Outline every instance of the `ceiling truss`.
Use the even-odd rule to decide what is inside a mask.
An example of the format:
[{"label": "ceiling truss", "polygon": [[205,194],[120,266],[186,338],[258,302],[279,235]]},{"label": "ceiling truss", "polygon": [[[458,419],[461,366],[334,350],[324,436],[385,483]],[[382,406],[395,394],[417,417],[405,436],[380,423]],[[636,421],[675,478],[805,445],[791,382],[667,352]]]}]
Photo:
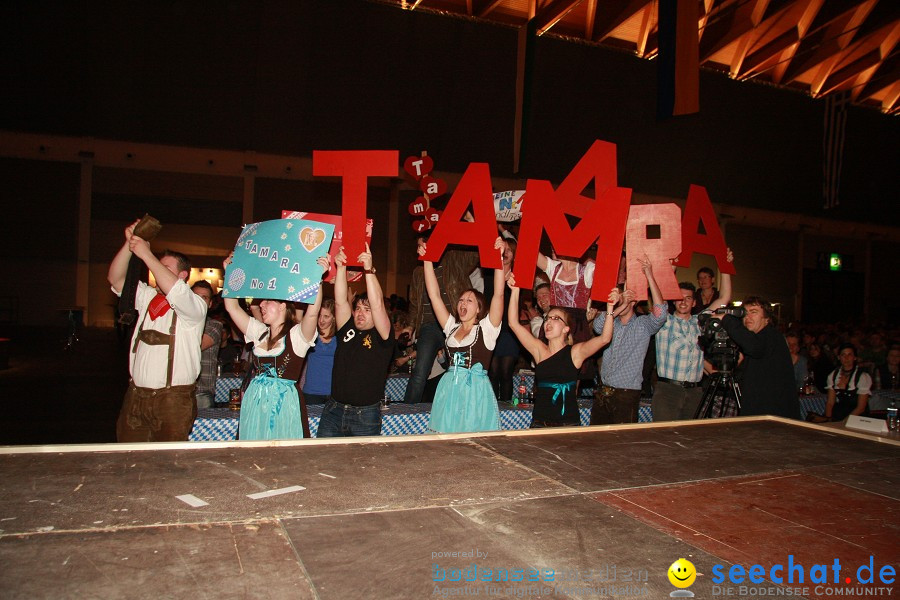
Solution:
[{"label": "ceiling truss", "polygon": [[[805,92],[815,98],[846,91],[853,103],[878,109],[887,114],[900,113],[900,3],[895,0],[697,0],[699,8],[698,31],[701,67],[724,73],[737,80],[754,80]],[[469,17],[521,27],[531,21],[538,35],[558,35],[630,51],[643,58],[653,58],[658,52],[657,12],[659,0],[377,0],[409,10],[423,10]]]}]

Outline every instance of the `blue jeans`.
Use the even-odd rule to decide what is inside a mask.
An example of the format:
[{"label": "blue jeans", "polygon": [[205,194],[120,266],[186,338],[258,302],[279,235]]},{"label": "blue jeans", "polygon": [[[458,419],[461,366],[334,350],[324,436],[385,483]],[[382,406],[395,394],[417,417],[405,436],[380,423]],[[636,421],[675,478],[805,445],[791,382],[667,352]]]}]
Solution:
[{"label": "blue jeans", "polygon": [[359,407],[340,403],[330,399],[324,404],[316,437],[378,436],[381,432],[381,415],[380,404]]},{"label": "blue jeans", "polygon": [[403,403],[420,403],[425,387],[428,376],[432,370],[433,364],[438,352],[444,345],[445,336],[440,326],[435,322],[431,322],[422,325],[418,333],[416,344],[416,362],[407,384]]}]

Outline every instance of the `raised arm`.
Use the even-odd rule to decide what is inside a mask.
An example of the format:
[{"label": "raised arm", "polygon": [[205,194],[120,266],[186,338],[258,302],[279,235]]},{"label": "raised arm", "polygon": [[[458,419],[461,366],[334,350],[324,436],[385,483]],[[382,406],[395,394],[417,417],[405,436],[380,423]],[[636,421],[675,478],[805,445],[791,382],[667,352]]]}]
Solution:
[{"label": "raised arm", "polygon": [[538,250],[536,265],[543,271],[547,271],[548,261],[546,256]]},{"label": "raised arm", "polygon": [[337,329],[341,329],[352,316],[352,309],[348,295],[348,291],[349,287],[347,281],[346,256],[343,245],[341,246],[338,253],[335,257],[336,273],[334,286],[335,298],[335,317]]},{"label": "raised arm", "polygon": [[[314,302],[307,307],[300,322],[301,330],[303,337],[307,340],[312,340],[317,331],[317,322],[323,298],[323,290],[324,284],[320,282],[319,288]],[[317,262],[323,269],[323,275],[328,271],[330,266],[328,256],[318,257]]]},{"label": "raised arm", "polygon": [[160,261],[153,253],[148,242],[133,234],[129,243],[132,252],[142,260],[154,276],[158,290],[166,296],[179,279],[178,275],[174,274],[160,262]]},{"label": "raised arm", "polygon": [[614,308],[620,297],[620,293],[617,288],[612,288],[608,297],[606,308],[606,314],[602,332],[599,336],[590,339],[590,340],[580,343],[574,345],[571,352],[573,363],[576,367],[580,367],[586,359],[592,356],[605,346],[609,344],[612,338],[614,324],[613,312]]},{"label": "raised arm", "polygon": [[613,318],[617,317],[621,314],[626,311],[630,302],[634,300],[635,293],[631,290],[626,290],[620,293],[618,297],[619,301],[618,307],[614,308],[613,313]]},{"label": "raised arm", "polygon": [[534,336],[530,329],[521,325],[518,319],[518,306],[520,294],[519,288],[515,286],[515,278],[511,272],[507,277],[507,282],[511,290],[510,300],[508,306],[507,323],[510,329],[523,346],[535,360],[535,362],[540,362],[543,358],[543,352],[547,349],[546,345]]},{"label": "raised arm", "polygon": [[[716,301],[716,306],[710,308],[717,308],[720,306],[724,306],[730,303],[732,299],[732,275],[725,273],[720,273],[720,283],[721,287],[719,291],[719,297]],[[732,263],[733,261],[733,253],[730,247],[728,248],[726,258],[727,262]]]},{"label": "raised arm", "polygon": [[366,250],[358,256],[358,260],[363,266],[369,305],[376,329],[384,341],[388,339],[393,335],[391,320],[384,303],[383,291],[374,269],[371,251],[368,243],[366,243]]},{"label": "raised arm", "polygon": [[[425,287],[431,303],[432,308],[438,323],[442,329],[445,327],[450,315],[442,299],[439,286],[432,261],[424,261],[423,269]],[[418,256],[424,256],[427,250],[427,245],[424,241],[420,241],[417,247]]]},{"label": "raised arm", "polygon": [[[226,297],[223,300],[224,305],[232,321],[241,333],[245,335],[250,319],[250,317],[241,307],[238,299]],[[226,267],[233,261],[233,252],[223,261],[223,271],[228,268]]]},{"label": "raised arm", "polygon": [[646,254],[644,259],[639,259],[642,270],[647,280],[651,295],[652,304],[655,305],[662,304],[664,301],[653,271],[652,264],[647,255]]},{"label": "raised arm", "polygon": [[[489,309],[489,320],[495,327],[499,327],[502,322],[504,307],[504,297],[505,275],[502,269],[494,269],[494,291]],[[495,249],[499,250],[501,258],[507,247],[507,243],[503,238],[498,236],[495,242]]]},{"label": "raised arm", "polygon": [[132,252],[130,247],[130,243],[135,226],[140,222],[137,220],[125,228],[125,241],[111,262],[108,272],[108,281],[117,293],[121,293],[123,289]]}]

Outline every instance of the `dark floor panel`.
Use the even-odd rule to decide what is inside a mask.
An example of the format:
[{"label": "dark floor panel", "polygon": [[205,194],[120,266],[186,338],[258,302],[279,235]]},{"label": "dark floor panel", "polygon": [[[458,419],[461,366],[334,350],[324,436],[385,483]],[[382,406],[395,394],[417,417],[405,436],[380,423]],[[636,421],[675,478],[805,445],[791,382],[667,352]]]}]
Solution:
[{"label": "dark floor panel", "polygon": [[[719,559],[660,532],[618,511],[580,495],[508,503],[374,514],[347,515],[285,520],[285,527],[295,544],[312,582],[323,600],[334,598],[367,598],[366,585],[391,592],[384,597],[405,599],[438,597],[435,588],[448,595],[466,593],[488,596],[488,585],[501,587],[504,596],[594,599],[606,596],[663,598],[675,589],[668,581],[667,569],[678,557],[687,557],[698,565],[712,565]],[[509,570],[534,568],[540,583],[512,582],[486,584],[481,579],[489,568],[493,578],[499,568]],[[432,553],[453,551],[487,553],[481,558],[437,558]],[[711,589],[710,579],[703,574],[691,588],[709,598]],[[444,575],[450,578],[453,569],[463,569],[463,581],[434,581]],[[466,567],[476,583],[465,583]]]},{"label": "dark floor panel", "polygon": [[[525,570],[533,564],[520,559],[521,548],[500,532],[491,531],[462,516],[449,507],[406,511],[347,515],[284,520],[284,527],[291,538],[321,600],[348,600],[381,597],[399,600],[438,597],[443,593],[461,595],[465,593],[487,596],[489,587],[505,589],[509,587],[537,592],[528,598],[539,598],[553,596],[541,593],[542,582],[524,582]],[[494,569],[522,570],[522,582],[484,582],[485,568],[493,569],[488,579],[494,579]],[[472,556],[447,557],[438,553],[476,553]]]},{"label": "dark floor panel", "polygon": [[574,434],[480,438],[477,443],[581,492],[607,490],[773,472],[814,466],[856,462],[878,458],[900,457],[900,451],[895,447],[807,428],[774,422],[710,423],[696,425],[674,425],[670,428],[631,428],[609,431],[597,430]]},{"label": "dark floor panel", "polygon": [[292,547],[280,526],[272,521],[252,525],[230,524],[203,526],[152,527],[112,532],[89,532],[65,534],[40,534],[0,538],[0,595],[6,599],[74,598],[83,599],[120,599],[151,598],[155,600],[191,598],[202,599],[297,599],[314,598],[314,594]]},{"label": "dark floor panel", "polygon": [[[54,530],[69,530],[176,523],[193,523],[313,515],[498,501],[566,493],[566,488],[466,440],[391,444],[311,445],[283,448],[204,449],[145,452],[0,455],[0,471],[5,479],[0,493],[0,534]],[[306,490],[256,500],[249,499],[246,494],[300,485]],[[210,505],[196,509],[175,498],[190,493]]]}]

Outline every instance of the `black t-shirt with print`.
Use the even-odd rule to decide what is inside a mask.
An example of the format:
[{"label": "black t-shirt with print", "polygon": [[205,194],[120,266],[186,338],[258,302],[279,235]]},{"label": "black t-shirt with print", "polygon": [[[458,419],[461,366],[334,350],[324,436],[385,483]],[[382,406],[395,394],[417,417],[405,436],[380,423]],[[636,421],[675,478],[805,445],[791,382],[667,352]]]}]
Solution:
[{"label": "black t-shirt with print", "polygon": [[355,406],[368,406],[378,403],[383,396],[390,362],[394,352],[395,340],[392,334],[386,341],[382,339],[376,328],[361,330],[355,329],[352,317],[336,334],[338,345],[335,353],[334,368],[332,374],[332,396],[337,402]]}]

